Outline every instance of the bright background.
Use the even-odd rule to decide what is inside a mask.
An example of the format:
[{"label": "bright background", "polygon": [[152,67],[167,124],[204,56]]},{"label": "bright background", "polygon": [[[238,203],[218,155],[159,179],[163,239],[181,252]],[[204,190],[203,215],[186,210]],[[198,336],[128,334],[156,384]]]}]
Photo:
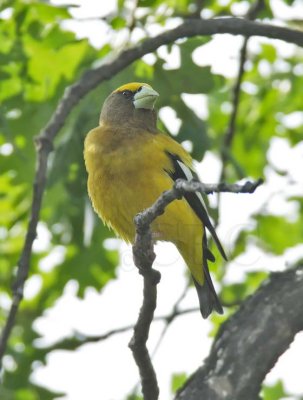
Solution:
[{"label": "bright background", "polygon": [[[54,397],[69,400],[125,399],[138,384],[138,373],[128,346],[132,331],[127,331],[99,342],[86,344],[76,349],[56,349],[56,344],[65,338],[99,336],[107,331],[134,324],[142,301],[142,281],[133,265],[131,248],[107,233],[102,236],[107,254],[102,260],[115,266],[117,250],[119,257],[115,280],[111,270],[105,279],[94,268],[85,288],[81,287],[81,272],[74,278],[75,269],[85,268],[85,254],[79,263],[66,271],[66,280],[52,300],[48,299],[40,316],[34,313],[33,338],[34,348],[43,352],[45,358],[31,360],[30,375],[31,383],[65,395]],[[287,226],[298,222],[302,215],[303,179],[302,175],[303,143],[300,139],[292,140],[289,135],[302,133],[303,113],[295,102],[291,112],[272,110],[269,102],[267,113],[275,112],[275,129],[268,139],[262,168],[265,184],[252,195],[223,194],[220,199],[218,234],[230,258],[228,265],[215,273],[217,288],[248,286],[248,276],[257,277],[247,292],[252,292],[265,276],[263,272],[280,271],[297,262],[303,255],[303,247],[298,236],[277,250],[277,245],[265,245],[273,230],[280,230],[281,244],[288,233]],[[217,315],[206,321],[201,319],[199,310],[176,318],[163,335],[164,321],[153,322],[149,343],[161,390],[161,399],[171,398],[172,374],[189,376],[209,353],[213,334],[221,320]],[[62,18],[59,27],[75,33],[77,39],[87,39],[100,56],[108,44],[112,50],[104,57],[108,59],[131,42],[135,43],[147,35],[154,36],[160,32],[175,26],[182,20],[178,17],[151,18],[143,28],[140,24],[130,33],[127,27],[114,25],[108,16],[117,14],[116,1],[79,1],[71,1],[69,9],[70,18]],[[217,99],[210,94],[182,94],[182,101],[203,121],[209,120],[210,127],[215,109],[227,118],[214,128],[220,130],[226,122],[232,106],[228,99],[232,84],[237,74],[239,53],[244,39],[227,35],[215,35],[211,40],[195,49],[192,54],[193,62],[200,67],[209,66],[212,74],[221,78],[226,90],[222,91],[217,83]],[[302,51],[292,44],[253,37],[249,42],[249,59],[246,66],[250,72],[255,59],[260,82],[247,78],[242,87],[247,104],[256,107],[253,99],[261,88],[265,90],[275,89],[291,103],[293,81],[285,76],[296,71],[298,81],[303,75]],[[59,270],[74,249],[66,245],[70,240],[62,222],[56,221],[54,217],[48,221],[51,212],[47,203],[34,245],[36,267],[25,286],[25,308],[38,302],[41,291],[55,286],[56,275],[48,283],[46,277]],[[172,244],[156,244],[157,259],[155,265],[161,272],[162,278],[158,290],[157,316],[167,316],[187,286],[184,262]],[[303,394],[303,334],[298,334],[294,342],[266,378],[265,385],[276,387],[276,393],[285,391],[285,399],[296,399]],[[210,147],[205,153],[202,161],[195,164],[202,182],[218,182],[221,170],[220,154]],[[163,60],[163,72],[182,68],[179,45],[163,46],[154,54],[143,57],[144,64],[153,66],[158,57]],[[303,15],[303,3],[296,0],[291,6],[278,0],[270,3],[273,14],[270,23],[286,24]],[[171,103],[161,104],[160,114],[161,121],[172,134],[177,135],[180,131],[182,117]],[[96,240],[95,226],[102,223],[95,219],[89,203],[85,198],[82,224],[83,242],[88,244]],[[249,6],[249,2],[218,1],[216,7],[206,7],[201,14],[207,19],[219,8],[229,7],[234,15],[244,15]],[[84,135],[86,125],[95,126],[98,120],[96,110],[102,105],[100,100],[89,113],[87,104],[78,110],[80,117],[90,121],[73,125],[74,133]],[[8,377],[18,373],[18,352],[22,354],[22,346],[5,357],[4,364]],[[18,153],[18,142],[6,137],[0,148],[3,158],[8,159]],[[189,287],[180,305],[180,310],[198,306],[194,287]],[[268,233],[267,225],[259,227],[257,215],[265,215],[286,222],[277,226],[274,219]],[[247,125],[253,125],[258,118],[264,122],[256,124],[256,129],[269,129],[260,111],[256,117],[247,116]],[[39,114],[39,102],[44,99],[37,87],[28,94],[28,101],[35,103]],[[134,2],[125,0],[122,16],[127,20],[131,18]],[[0,14],[3,21],[9,21],[17,10],[7,6]],[[10,304],[9,294],[0,293],[0,307],[6,311]],[[18,120],[18,109],[6,103],[8,118]],[[71,138],[66,132],[58,139],[57,148],[59,152]],[[245,135],[245,110],[239,122],[237,136]],[[84,66],[101,64],[92,51]],[[60,189],[48,189],[49,203],[60,195]],[[51,180],[59,172],[54,167],[57,158],[51,158]],[[4,242],[12,232],[4,226],[0,232]],[[32,57],[48,57],[47,53],[39,55],[39,48],[32,47]],[[193,140],[182,139],[182,144],[189,150],[193,149]],[[217,207],[219,202],[216,196],[209,196],[210,206]],[[143,7],[136,10],[136,17],[141,18],[147,10]],[[165,5],[158,5],[156,16],[166,12]],[[91,284],[94,273],[103,289]],[[255,178],[261,175],[257,169],[245,176]],[[18,332],[14,332],[15,338],[10,347],[18,345]],[[109,87],[100,88],[104,97],[110,92]],[[81,149],[77,152],[76,161],[82,164]],[[62,7],[67,3],[58,0],[51,3]],[[48,103],[51,110],[56,101],[55,95]],[[22,236],[23,225],[12,236]],[[266,86],[266,79],[272,83],[271,89]],[[115,24],[122,24],[121,16],[116,20]],[[161,87],[153,86],[162,95]],[[127,72],[130,81],[133,72]],[[234,250],[242,245],[242,251]],[[77,78],[72,75],[67,80]]]}]

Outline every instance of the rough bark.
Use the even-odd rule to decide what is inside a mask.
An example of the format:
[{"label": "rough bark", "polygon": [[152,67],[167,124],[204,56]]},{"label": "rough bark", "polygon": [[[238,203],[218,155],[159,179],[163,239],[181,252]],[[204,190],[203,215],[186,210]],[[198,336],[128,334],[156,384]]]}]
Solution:
[{"label": "rough bark", "polygon": [[278,359],[287,349],[297,333],[303,329],[303,265],[282,273],[274,273],[266,283],[262,285],[256,293],[244,302],[238,311],[222,325],[210,353],[203,366],[199,368],[178,393],[175,400],[254,400],[258,399],[261,385],[266,375],[272,368]]}]

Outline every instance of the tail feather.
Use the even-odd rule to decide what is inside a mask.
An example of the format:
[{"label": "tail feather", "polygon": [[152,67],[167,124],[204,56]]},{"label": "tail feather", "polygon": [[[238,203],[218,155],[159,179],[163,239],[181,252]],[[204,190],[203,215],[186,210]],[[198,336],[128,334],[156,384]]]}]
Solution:
[{"label": "tail feather", "polygon": [[223,309],[211,281],[211,287],[209,284],[206,279],[204,285],[202,286],[193,278],[197,292],[199,300],[200,308],[201,313],[203,318],[206,319],[211,313],[214,310],[220,314],[223,314]]},{"label": "tail feather", "polygon": [[199,300],[201,314],[202,314],[203,318],[207,318],[212,311],[214,310],[220,314],[223,314],[223,309],[212,282],[208,267],[208,259],[214,262],[214,257],[207,247],[207,239],[206,234],[204,231],[202,247],[203,245],[203,263],[204,283],[205,284],[201,285],[193,278],[197,292]]}]

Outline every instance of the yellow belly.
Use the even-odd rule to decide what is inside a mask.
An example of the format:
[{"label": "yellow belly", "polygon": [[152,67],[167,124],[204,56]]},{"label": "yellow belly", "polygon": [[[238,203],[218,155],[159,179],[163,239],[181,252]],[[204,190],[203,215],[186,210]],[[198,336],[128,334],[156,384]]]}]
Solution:
[{"label": "yellow belly", "polygon": [[[105,223],[112,227],[117,234],[127,242],[133,242],[135,235],[134,217],[138,213],[151,206],[162,193],[172,187],[173,181],[165,171],[171,168],[170,161],[166,154],[158,149],[151,138],[150,142],[132,143],[120,147],[106,154],[102,149],[86,144],[85,157],[87,169],[89,174],[88,181],[88,191],[95,210]],[[152,225],[152,231],[155,239],[173,242],[179,250],[198,282],[203,283],[202,264],[202,242],[203,230],[200,222],[186,201],[182,199],[173,202],[166,208],[165,213],[157,218]],[[138,151],[133,147],[138,145]]]}]

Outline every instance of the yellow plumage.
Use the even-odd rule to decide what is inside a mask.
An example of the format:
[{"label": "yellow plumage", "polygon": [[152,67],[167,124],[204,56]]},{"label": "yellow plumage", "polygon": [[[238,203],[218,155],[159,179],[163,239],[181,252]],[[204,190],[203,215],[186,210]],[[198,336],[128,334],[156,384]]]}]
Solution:
[{"label": "yellow plumage", "polygon": [[[112,94],[113,99],[108,107],[110,111],[106,111],[105,105],[100,118],[100,126],[90,131],[86,137],[84,154],[86,166],[88,173],[88,191],[94,208],[103,221],[108,225],[122,238],[126,241],[132,243],[135,237],[134,216],[153,204],[162,193],[172,187],[173,183],[174,164],[168,154],[172,154],[179,158],[185,166],[192,169],[192,159],[182,146],[167,135],[157,131],[154,125],[145,127],[146,121],[150,116],[146,112],[146,118],[141,120],[141,114],[136,115],[136,108],[132,118],[124,117],[121,122],[118,114],[127,115],[123,109],[124,97],[116,97],[122,93],[135,92],[145,84],[133,83],[122,87]],[[151,227],[155,240],[169,241],[175,244],[189,268],[198,286],[205,285],[204,263],[202,246],[204,227],[192,208],[184,198],[173,202],[166,208],[165,213],[156,219]],[[112,106],[115,110],[114,115],[110,117]],[[154,117],[148,122],[153,125]],[[151,89],[149,85],[144,86]]]},{"label": "yellow plumage", "polygon": [[[120,132],[122,145],[117,148],[111,149],[111,130],[99,127],[92,130],[86,138],[85,149],[87,169],[95,172],[89,175],[88,188],[94,208],[101,218],[124,240],[132,243],[135,235],[134,216],[141,211],[152,205],[161,194],[172,187],[172,180],[164,170],[172,170],[173,166],[165,151],[173,152],[181,157],[190,167],[191,163],[190,157],[181,146],[167,135],[160,133],[155,136],[141,132],[125,139],[124,131]],[[170,204],[163,215],[157,218],[152,227],[155,239],[173,242],[177,246],[199,284],[203,284],[202,263],[202,234],[201,223],[186,201],[182,199]],[[136,147],[140,151],[133,151]]]}]

